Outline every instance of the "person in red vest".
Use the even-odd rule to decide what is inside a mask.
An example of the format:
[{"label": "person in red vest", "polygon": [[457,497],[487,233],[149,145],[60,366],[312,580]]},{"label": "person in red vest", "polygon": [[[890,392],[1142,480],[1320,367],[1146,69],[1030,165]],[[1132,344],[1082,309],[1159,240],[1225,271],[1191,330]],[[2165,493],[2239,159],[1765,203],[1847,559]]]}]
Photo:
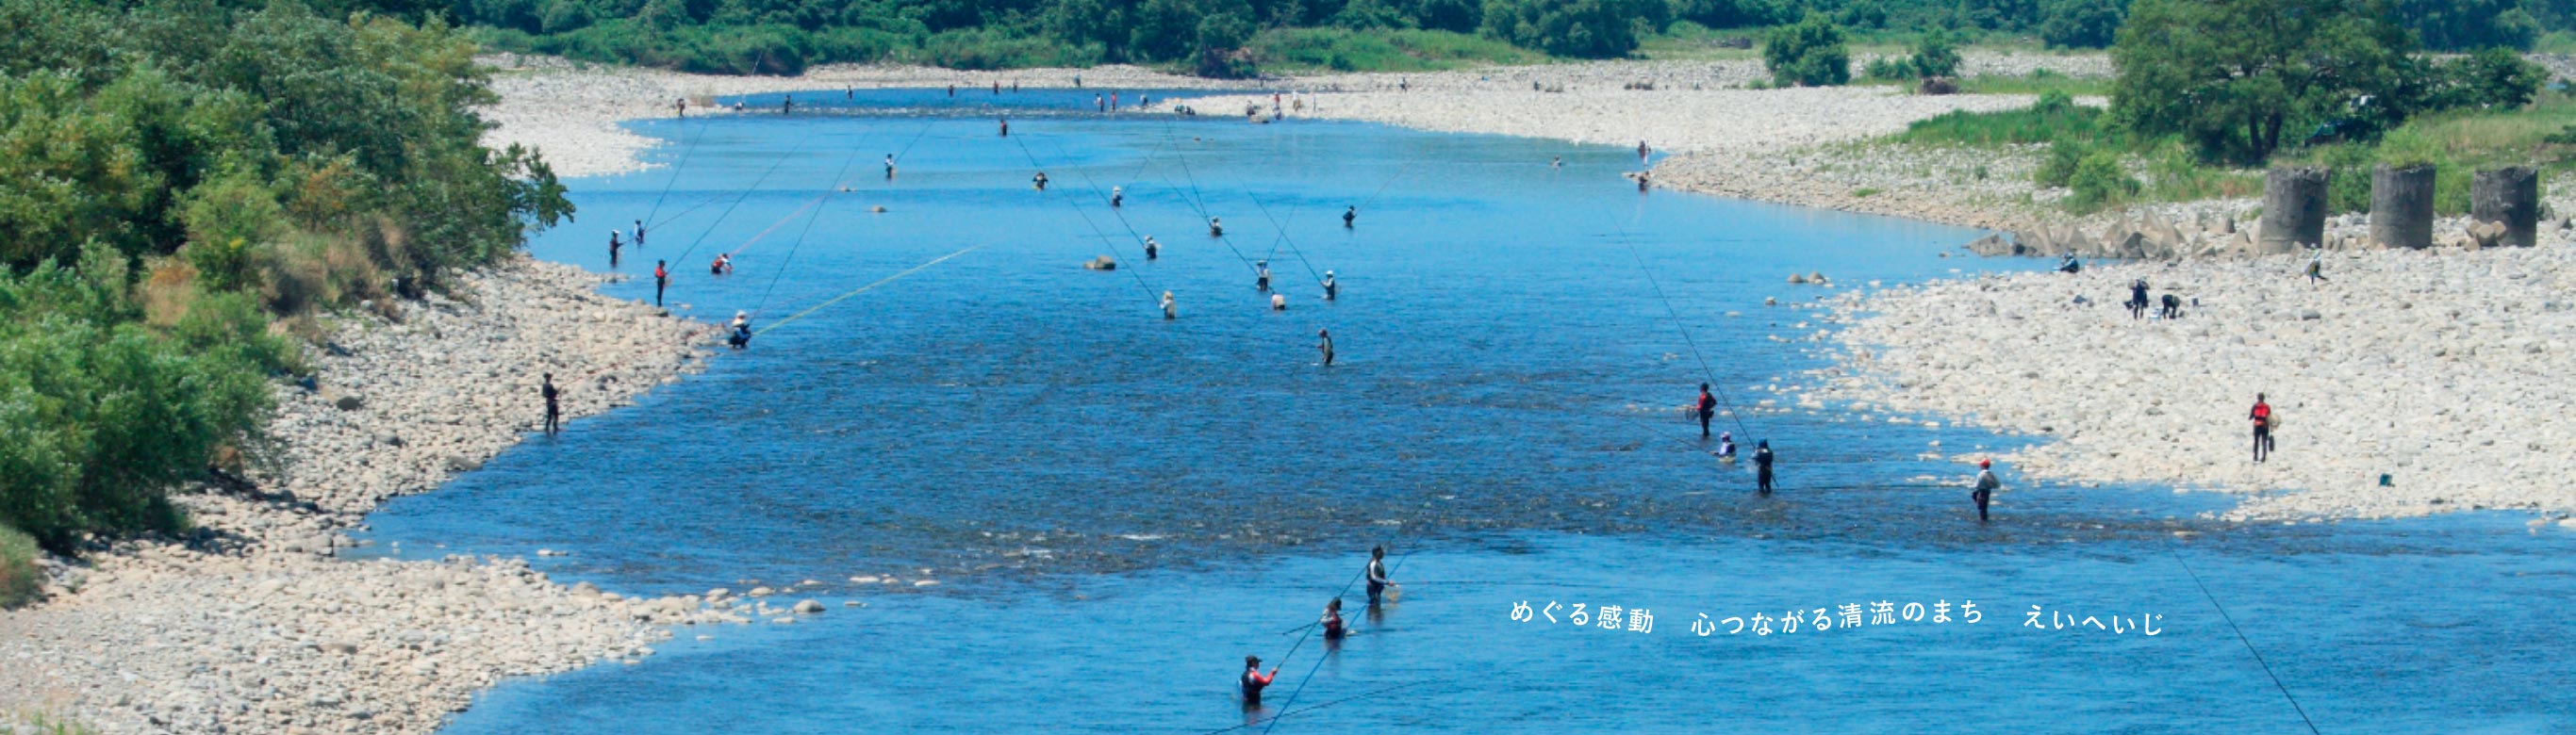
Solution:
[{"label": "person in red vest", "polygon": [[1260,672],[1259,665],[1262,661],[1256,656],[1246,656],[1246,668],[1239,679],[1246,707],[1259,707],[1262,690],[1273,682],[1278,671],[1278,667],[1274,666],[1267,675]]},{"label": "person in red vest", "polygon": [[658,260],[654,272],[654,276],[656,280],[656,308],[663,307],[663,296],[667,285],[668,273],[665,261]]},{"label": "person in red vest", "polygon": [[1711,423],[1716,411],[1717,401],[1710,391],[1711,385],[1707,383],[1702,383],[1697,401],[1695,405],[1698,418],[1703,430],[1703,439],[1711,435]]},{"label": "person in red vest", "polygon": [[2252,424],[2253,442],[2253,460],[2258,463],[2266,461],[2273,447],[2272,433],[2273,411],[2266,401],[2264,394],[2258,393],[2257,401],[2248,414]]}]

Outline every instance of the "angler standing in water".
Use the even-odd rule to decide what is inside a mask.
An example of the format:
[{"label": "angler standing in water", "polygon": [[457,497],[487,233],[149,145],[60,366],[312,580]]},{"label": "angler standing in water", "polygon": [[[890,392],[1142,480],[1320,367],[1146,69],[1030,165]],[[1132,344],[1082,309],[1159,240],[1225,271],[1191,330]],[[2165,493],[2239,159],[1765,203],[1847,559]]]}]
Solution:
[{"label": "angler standing in water", "polygon": [[616,267],[619,262],[621,244],[618,231],[612,230],[608,246],[611,264],[612,268]]},{"label": "angler standing in water", "polygon": [[664,293],[667,286],[668,274],[666,261],[657,260],[654,272],[656,284],[656,308],[663,307]]},{"label": "angler standing in water", "polygon": [[1327,300],[1337,300],[1338,287],[1333,270],[1325,270],[1321,284]]},{"label": "angler standing in water", "polygon": [[1718,437],[1719,449],[1714,453],[1721,463],[1732,464],[1737,460],[1737,447],[1731,436],[1731,432],[1721,432]]},{"label": "angler standing in water", "polygon": [[1319,349],[1323,366],[1329,367],[1334,363],[1335,350],[1328,330],[1319,330]]},{"label": "angler standing in water", "polygon": [[1373,547],[1371,559],[1366,568],[1368,605],[1374,607],[1381,605],[1383,590],[1394,585],[1388,577],[1386,566],[1384,565],[1385,548],[1381,545]]},{"label": "angler standing in water", "polygon": [[999,137],[1008,137],[1009,133],[1009,126],[1007,118],[999,118]]},{"label": "angler standing in water", "polygon": [[1769,494],[1774,488],[1774,472],[1773,468],[1776,457],[1768,445],[1767,439],[1757,441],[1757,449],[1753,456],[1756,467],[1758,493]]},{"label": "angler standing in water", "polygon": [[1035,190],[1043,192],[1050,180],[1044,171],[1039,171],[1034,176],[1032,180]]},{"label": "angler standing in water", "polygon": [[1356,210],[1355,205],[1347,207],[1342,217],[1346,229],[1353,228],[1356,215]]},{"label": "angler standing in water", "polygon": [[1702,383],[1695,407],[1698,419],[1703,431],[1703,438],[1707,438],[1710,434],[1712,420],[1716,412],[1717,401],[1710,391],[1711,387],[1710,383]]},{"label": "angler standing in water", "polygon": [[1120,208],[1123,204],[1123,187],[1113,186],[1110,198],[1110,205],[1114,208]]},{"label": "angler standing in water", "polygon": [[1336,597],[1329,601],[1322,614],[1319,624],[1327,641],[1336,641],[1342,639],[1346,633],[1346,624],[1341,615],[1342,601],[1341,597]]},{"label": "angler standing in water", "polygon": [[1256,261],[1256,290],[1260,292],[1266,292],[1270,290],[1271,273],[1265,261]]},{"label": "angler standing in water", "polygon": [[893,179],[896,174],[896,162],[894,154],[890,153],[884,157],[884,164],[885,178],[889,180]]},{"label": "angler standing in water", "polygon": [[559,434],[559,399],[560,391],[552,382],[550,373],[544,373],[542,377],[541,390],[545,410],[544,419],[544,433],[551,435]]},{"label": "angler standing in water", "polygon": [[1173,320],[1177,318],[1176,307],[1173,292],[1166,291],[1161,295],[1160,307],[1166,320]]},{"label": "angler standing in water", "polygon": [[640,249],[645,246],[645,239],[646,227],[642,221],[639,219],[634,222],[632,241],[634,246]]},{"label": "angler standing in water", "polygon": [[792,95],[788,95],[783,98],[782,103],[782,115],[792,114],[793,101],[792,100]]},{"label": "angler standing in water", "polygon": [[1979,515],[1980,523],[1989,521],[1988,510],[1992,494],[2000,488],[2000,481],[1992,471],[1990,460],[1981,460],[1979,464],[1980,471],[1975,479],[1972,499]]},{"label": "angler standing in water", "polygon": [[1258,708],[1261,703],[1262,690],[1273,682],[1278,672],[1278,666],[1273,666],[1267,675],[1260,671],[1261,660],[1256,656],[1247,655],[1245,659],[1245,669],[1240,677],[1239,682],[1244,700],[1244,705],[1247,709]]},{"label": "angler standing in water", "polygon": [[1143,247],[1145,256],[1148,261],[1156,260],[1158,256],[1159,244],[1150,236],[1146,236]]},{"label": "angler standing in water", "polygon": [[1223,231],[1221,218],[1211,217],[1209,221],[1209,232],[1211,237],[1223,237]]}]

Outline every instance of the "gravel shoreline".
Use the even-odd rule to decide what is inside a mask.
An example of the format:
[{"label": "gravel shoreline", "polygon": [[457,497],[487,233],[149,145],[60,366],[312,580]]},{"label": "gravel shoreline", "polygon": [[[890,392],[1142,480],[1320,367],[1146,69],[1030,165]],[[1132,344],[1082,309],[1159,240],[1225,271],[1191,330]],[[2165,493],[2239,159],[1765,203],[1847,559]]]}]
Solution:
[{"label": "gravel shoreline", "polygon": [[733,598],[627,598],[584,585],[560,586],[516,559],[451,557],[440,561],[342,560],[365,513],[394,496],[430,490],[526,438],[542,417],[536,386],[541,371],[556,374],[568,420],[602,413],[702,365],[712,328],[594,293],[602,277],[521,257],[459,278],[453,293],[401,304],[398,320],[364,313],[335,319],[329,340],[306,351],[315,369],[312,385],[279,384],[276,415],[243,484],[204,487],[175,496],[202,529],[185,540],[127,540],[97,546],[76,563],[49,561],[48,600],[0,616],[0,714],[0,732],[31,725],[34,712],[116,733],[431,733],[497,680],[644,656],[677,625],[744,621],[771,610]]}]

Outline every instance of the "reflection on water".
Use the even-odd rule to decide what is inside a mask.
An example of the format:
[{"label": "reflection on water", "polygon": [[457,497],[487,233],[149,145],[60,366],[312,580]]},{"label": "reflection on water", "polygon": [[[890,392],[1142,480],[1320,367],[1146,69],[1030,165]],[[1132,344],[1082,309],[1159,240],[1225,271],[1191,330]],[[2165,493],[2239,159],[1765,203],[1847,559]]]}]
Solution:
[{"label": "reflection on water", "polygon": [[[1816,365],[1791,341],[1821,326],[1792,304],[1828,291],[1782,283],[1786,273],[1820,271],[1847,285],[2046,264],[1934,257],[1974,233],[1926,224],[1636,191],[1617,176],[1629,153],[1516,139],[1429,135],[1363,125],[1112,117],[1082,113],[1088,93],[1005,95],[1013,130],[937,91],[859,95],[907,115],[830,111],[639,124],[688,165],[577,186],[585,221],[666,220],[623,272],[674,259],[673,306],[713,321],[747,309],[764,325],[815,309],[636,406],[531,441],[438,492],[397,501],[370,521],[410,553],[571,551],[540,562],[555,573],[641,593],[824,579],[819,592],[868,602],[788,628],[723,629],[641,664],[511,685],[459,720],[457,732],[1207,731],[1241,723],[1232,685],[1243,655],[1284,653],[1374,543],[1397,546],[1405,599],[1359,615],[1338,651],[1310,644],[1287,659],[1271,710],[1333,704],[1280,721],[1278,729],[1532,731],[1588,726],[1654,731],[2275,731],[2305,728],[2176,561],[2187,557],[2327,731],[2565,731],[2566,632],[2567,543],[2482,521],[2235,528],[2197,519],[2215,501],[2154,491],[2016,487],[1977,525],[1956,465],[1920,453],[1970,454],[2019,440],[1830,414],[1754,411],[1718,426],[1780,450],[1782,492],[1758,497],[1744,467],[1720,464],[1680,411],[1707,375],[1740,408],[1773,396],[1757,389]],[[1988,604],[1984,627],[1891,626],[1800,637],[1696,637],[1693,619],[1881,600]],[[1654,633],[1539,627],[1510,619],[1515,602],[1552,600],[1665,610]],[[2158,638],[2024,633],[2013,628],[2028,605],[2163,614]],[[587,225],[546,234],[537,255],[602,268],[605,247]],[[1267,261],[1290,308],[1273,312],[1253,286],[1253,261]],[[975,251],[842,301],[854,289],[970,246]],[[1315,334],[1329,327],[1339,354],[1331,369],[1317,364]],[[650,298],[648,278],[610,286],[613,295]],[[714,254],[732,253],[736,275],[704,276]],[[1154,304],[1171,290],[1183,318],[1164,322]],[[1150,234],[1163,257],[1144,262],[1131,237]],[[1327,302],[1313,279],[1329,268],[1342,290]],[[1228,237],[1209,238],[1202,213],[1224,218]],[[1111,273],[1081,267],[1099,254],[1122,261]]]}]

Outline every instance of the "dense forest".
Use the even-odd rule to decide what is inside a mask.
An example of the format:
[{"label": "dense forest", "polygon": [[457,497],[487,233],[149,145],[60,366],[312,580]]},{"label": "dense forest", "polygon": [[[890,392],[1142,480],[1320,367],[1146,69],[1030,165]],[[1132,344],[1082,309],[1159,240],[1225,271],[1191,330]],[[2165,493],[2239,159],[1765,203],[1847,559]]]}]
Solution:
[{"label": "dense forest", "polygon": [[[1289,61],[1352,70],[1436,56],[1493,56],[1517,50],[1573,59],[1628,56],[1659,35],[1711,30],[1759,29],[1794,23],[1818,13],[1850,32],[1901,37],[1938,29],[1962,39],[2032,40],[2052,47],[2101,48],[2111,44],[2127,13],[2128,0],[454,0],[452,7],[412,6],[383,8],[421,18],[445,12],[493,48],[720,73],[794,73],[816,62],[904,61],[968,69],[1121,62],[1160,65],[1221,77],[1255,74],[1263,63]],[[2388,10],[2431,51],[2463,51],[2495,46],[2527,48],[2546,32],[2576,28],[2576,0],[2396,0]]]},{"label": "dense forest", "polygon": [[8,566],[29,540],[67,552],[88,532],[184,532],[188,524],[163,495],[177,483],[206,476],[209,463],[238,465],[268,412],[272,381],[301,369],[293,338],[317,336],[313,314],[370,303],[390,312],[396,293],[438,288],[443,275],[515,252],[529,228],[550,225],[571,213],[553,176],[530,151],[486,151],[472,107],[492,99],[473,60],[477,45],[434,18],[424,24],[350,8],[321,10],[290,2],[0,0],[0,17],[13,32],[0,36],[0,389],[0,604],[15,587]]}]

